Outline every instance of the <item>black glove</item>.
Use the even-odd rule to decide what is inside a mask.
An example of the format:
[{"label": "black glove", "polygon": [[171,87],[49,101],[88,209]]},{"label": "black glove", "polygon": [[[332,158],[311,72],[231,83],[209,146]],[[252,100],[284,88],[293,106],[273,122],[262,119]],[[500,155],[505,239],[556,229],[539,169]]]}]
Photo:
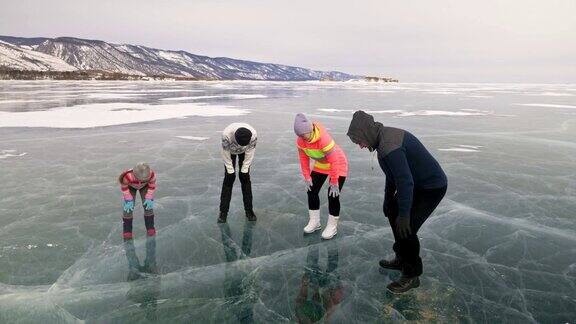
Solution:
[{"label": "black glove", "polygon": [[409,215],[404,217],[397,217],[396,222],[396,228],[397,232],[401,239],[406,239],[411,233],[410,223],[410,219]]}]

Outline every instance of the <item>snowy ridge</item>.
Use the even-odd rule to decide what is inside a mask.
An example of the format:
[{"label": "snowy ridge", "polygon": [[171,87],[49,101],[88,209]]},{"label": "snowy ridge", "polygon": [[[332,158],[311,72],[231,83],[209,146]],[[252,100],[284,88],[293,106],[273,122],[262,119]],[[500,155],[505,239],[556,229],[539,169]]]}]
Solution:
[{"label": "snowy ridge", "polygon": [[76,70],[76,68],[57,57],[22,47],[17,46],[4,42],[0,39],[0,67],[6,67],[20,70],[43,71],[71,71]]},{"label": "snowy ridge", "polygon": [[[67,37],[51,38],[23,38],[4,36],[0,36],[0,40],[12,44],[14,48],[35,53],[45,54],[53,60],[63,61],[68,65],[80,70],[101,70],[109,72],[146,76],[171,76],[213,80],[263,80],[286,81],[323,80],[343,81],[355,79],[359,77],[339,72],[325,72],[277,64],[261,63],[222,57],[214,58],[192,54],[185,51],[176,51],[157,49],[138,45],[122,44],[113,44],[97,40],[90,40]],[[7,63],[6,65],[12,68],[21,69],[20,65]],[[0,54],[0,60],[4,60],[4,54]]]}]

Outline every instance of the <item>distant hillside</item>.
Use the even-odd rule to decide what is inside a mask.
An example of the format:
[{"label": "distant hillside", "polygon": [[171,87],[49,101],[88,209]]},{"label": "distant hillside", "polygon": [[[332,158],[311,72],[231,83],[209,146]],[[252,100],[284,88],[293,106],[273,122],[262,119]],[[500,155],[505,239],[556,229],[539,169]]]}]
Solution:
[{"label": "distant hillside", "polygon": [[253,62],[222,57],[214,58],[192,54],[185,51],[175,51],[158,49],[137,45],[124,44],[120,45],[97,40],[89,40],[69,37],[49,38],[25,38],[6,36],[0,36],[0,66],[7,70],[54,71],[93,70],[137,76],[161,76],[205,80],[265,80],[288,81],[324,80],[344,81],[363,77],[333,71],[318,71],[297,67],[275,64]]},{"label": "distant hillside", "polygon": [[26,70],[47,71],[51,70],[60,71],[72,71],[77,69],[75,67],[68,64],[61,59],[47,54],[4,42],[0,40],[0,66],[10,67],[11,69],[22,70]]}]

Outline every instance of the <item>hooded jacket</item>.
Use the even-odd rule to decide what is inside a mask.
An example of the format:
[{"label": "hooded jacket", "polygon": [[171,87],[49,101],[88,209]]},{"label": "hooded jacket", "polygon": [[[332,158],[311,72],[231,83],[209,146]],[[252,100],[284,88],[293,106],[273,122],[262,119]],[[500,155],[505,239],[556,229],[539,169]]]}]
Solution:
[{"label": "hooded jacket", "polygon": [[401,217],[410,217],[414,189],[430,189],[441,188],[447,185],[447,178],[439,164],[418,139],[410,133],[401,129],[383,126],[380,122],[375,122],[373,117],[363,111],[358,111],[354,114],[347,134],[354,143],[367,145],[370,151],[377,150],[379,163],[386,176],[385,205],[391,201],[396,193],[399,215]]}]

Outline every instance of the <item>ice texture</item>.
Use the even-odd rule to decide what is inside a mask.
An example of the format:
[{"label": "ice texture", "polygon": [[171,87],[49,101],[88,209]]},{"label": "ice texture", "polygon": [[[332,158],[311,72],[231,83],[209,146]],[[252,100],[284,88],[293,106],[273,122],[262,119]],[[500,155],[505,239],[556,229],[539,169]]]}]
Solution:
[{"label": "ice texture", "polygon": [[[0,323],[278,323],[283,322],[384,323],[405,321],[445,323],[573,323],[576,316],[576,143],[576,116],[563,106],[575,106],[576,84],[378,84],[359,82],[136,82],[0,81],[0,168]],[[447,196],[420,231],[424,271],[419,288],[401,296],[386,293],[386,285],[399,277],[399,272],[379,270],[378,260],[392,255],[393,234],[382,212],[385,179],[373,155],[353,144],[345,135],[353,112],[358,109],[369,111],[384,125],[406,129],[418,137],[446,170],[449,183]],[[306,236],[301,232],[307,221],[307,200],[302,184],[292,124],[294,115],[300,111],[323,123],[348,156],[350,172],[341,194],[342,208],[338,236],[323,242],[318,234]],[[218,132],[231,122],[246,122],[258,129],[258,142],[251,174],[257,223],[246,222],[238,180],[236,184],[227,225],[216,224],[223,173]],[[157,172],[156,213],[157,237],[147,239],[139,198],[136,203],[133,241],[121,241],[121,195],[116,179],[120,172],[144,160]],[[211,98],[169,103],[162,98],[189,97],[192,91]],[[533,93],[563,93],[571,96],[542,96],[535,107]],[[321,218],[324,225],[327,217],[326,194],[322,194]]]}]

